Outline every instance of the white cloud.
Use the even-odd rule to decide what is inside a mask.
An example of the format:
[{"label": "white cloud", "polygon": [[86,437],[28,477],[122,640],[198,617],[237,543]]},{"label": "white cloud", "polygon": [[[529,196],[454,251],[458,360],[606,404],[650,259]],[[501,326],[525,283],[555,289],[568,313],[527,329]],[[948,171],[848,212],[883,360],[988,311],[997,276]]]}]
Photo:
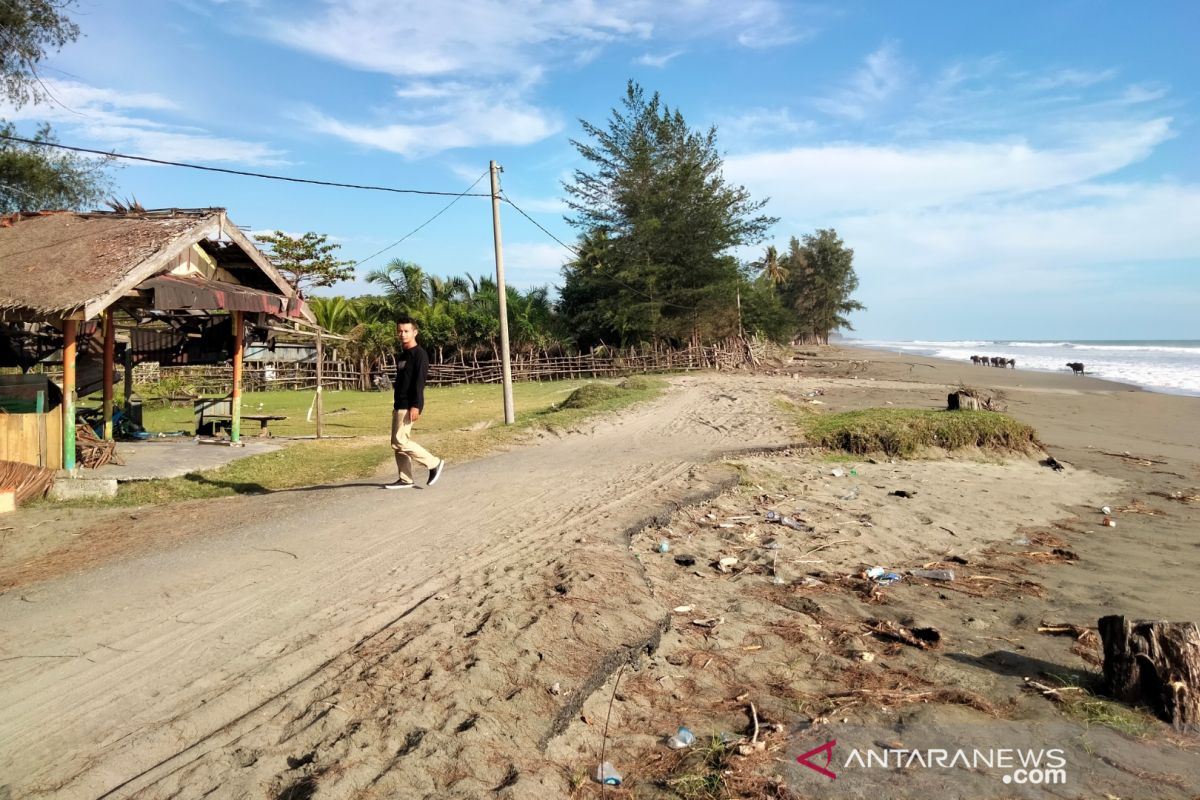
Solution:
[{"label": "white cloud", "polygon": [[566,249],[557,244],[521,242],[506,242],[504,248],[506,282],[514,286],[525,288],[546,285],[553,285],[561,280],[561,266],[572,257]]},{"label": "white cloud", "polygon": [[885,102],[902,87],[910,70],[899,56],[897,45],[893,42],[885,42],[881,47],[866,57],[863,65],[841,89],[814,101],[817,108],[831,115],[857,120],[861,120]]},{"label": "white cloud", "polygon": [[653,55],[648,53],[640,56],[634,61],[638,64],[655,68],[663,68],[671,61],[684,53],[684,50],[676,50],[665,54]]},{"label": "white cloud", "polygon": [[562,123],[542,110],[515,100],[496,99],[494,91],[482,90],[461,94],[450,101],[439,105],[436,118],[428,119],[423,112],[416,115],[417,121],[386,124],[342,121],[314,110],[301,116],[313,129],[359,144],[411,157],[420,157],[450,149],[483,145],[527,145],[541,140],[561,130]]},{"label": "white cloud", "polygon": [[215,136],[202,129],[147,118],[145,112],[168,113],[178,110],[176,102],[156,94],[129,92],[91,86],[75,81],[45,80],[46,88],[59,102],[13,109],[0,102],[0,115],[14,120],[45,121],[78,135],[102,148],[160,160],[218,162],[263,166],[285,164],[282,152],[265,143]]},{"label": "white cloud", "polygon": [[326,0],[324,13],[300,17],[294,14],[261,16],[254,21],[273,40],[356,68],[405,77],[426,77],[466,74],[483,70],[502,73],[524,70],[535,64],[595,57],[596,49],[612,43],[667,38],[675,41],[731,34],[742,45],[752,47],[776,46],[808,37],[811,32],[794,32],[788,21],[790,8],[777,0],[753,0],[731,4],[715,0],[693,0],[681,3],[660,3],[653,0],[613,0],[603,3],[582,0],[548,3],[537,0],[456,0],[433,4],[416,0]]},{"label": "white cloud", "polygon": [[734,151],[744,151],[753,146],[780,139],[794,140],[814,133],[817,129],[816,123],[811,120],[795,120],[788,109],[749,108],[736,113],[729,113],[718,116],[715,121],[722,146]]},{"label": "white cloud", "polygon": [[1087,88],[1114,78],[1119,72],[1115,69],[1108,69],[1100,71],[1087,71],[1072,69],[1063,69],[1056,72],[1038,77],[1029,84],[1030,88],[1036,91],[1042,91],[1063,88]]},{"label": "white cloud", "polygon": [[752,0],[734,5],[715,0],[697,0],[668,4],[645,0],[570,0],[552,4],[537,0],[455,0],[434,4],[416,0],[325,0],[319,13],[304,15],[273,13],[254,15],[252,28],[278,43],[358,70],[379,72],[405,81],[394,91],[396,102],[375,111],[380,120],[351,120],[316,109],[300,117],[316,131],[411,157],[420,157],[450,149],[499,144],[527,145],[561,130],[557,113],[540,107],[533,99],[545,73],[558,68],[577,68],[600,57],[606,47],[654,41],[672,49],[647,53],[638,62],[660,68],[687,50],[680,43],[719,36],[726,42],[742,36],[744,45],[763,46],[799,39],[786,22],[790,8],[777,0]]},{"label": "white cloud", "polygon": [[1092,126],[1073,140],[1051,148],[1038,148],[1019,140],[991,142],[940,141],[917,146],[873,145],[852,143],[805,147],[728,157],[724,171],[734,181],[745,185],[757,196],[771,196],[780,210],[792,217],[805,220],[832,213],[939,206],[999,193],[1031,193],[1079,183],[1114,172],[1147,157],[1154,147],[1172,136],[1169,118]]}]

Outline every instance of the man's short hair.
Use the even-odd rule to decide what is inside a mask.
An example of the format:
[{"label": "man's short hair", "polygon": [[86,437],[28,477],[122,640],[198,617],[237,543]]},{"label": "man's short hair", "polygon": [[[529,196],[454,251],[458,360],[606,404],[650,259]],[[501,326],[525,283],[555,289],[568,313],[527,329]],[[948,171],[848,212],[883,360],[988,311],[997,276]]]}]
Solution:
[{"label": "man's short hair", "polygon": [[396,326],[404,324],[412,324],[415,328],[417,324],[416,321],[407,315],[402,315],[397,317],[395,321]]}]

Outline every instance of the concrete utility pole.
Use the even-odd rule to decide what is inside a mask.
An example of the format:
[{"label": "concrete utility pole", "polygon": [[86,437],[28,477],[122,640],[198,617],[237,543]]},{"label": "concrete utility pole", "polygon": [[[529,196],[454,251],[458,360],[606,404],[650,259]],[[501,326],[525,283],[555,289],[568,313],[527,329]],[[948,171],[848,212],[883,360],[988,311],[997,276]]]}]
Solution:
[{"label": "concrete utility pole", "polygon": [[497,284],[499,299],[499,308],[505,424],[513,424],[515,420],[513,403],[506,293],[504,274],[500,216],[499,173],[502,169],[493,159],[489,164],[491,184],[492,206]]}]

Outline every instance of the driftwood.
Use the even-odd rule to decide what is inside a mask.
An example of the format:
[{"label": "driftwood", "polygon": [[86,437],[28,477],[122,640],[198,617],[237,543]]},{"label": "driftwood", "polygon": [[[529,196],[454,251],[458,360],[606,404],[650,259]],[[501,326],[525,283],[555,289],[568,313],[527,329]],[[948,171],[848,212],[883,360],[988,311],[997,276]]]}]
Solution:
[{"label": "driftwood", "polygon": [[102,439],[95,435],[91,427],[85,423],[79,423],[76,430],[76,446],[78,462],[81,467],[93,469],[112,463],[123,466],[123,462],[115,455],[115,442]]},{"label": "driftwood", "polygon": [[969,387],[962,387],[955,392],[948,394],[947,399],[948,410],[976,410],[1001,411],[1005,410],[997,398],[986,395],[979,390]]},{"label": "driftwood", "polygon": [[1132,704],[1145,704],[1160,718],[1182,731],[1200,731],[1200,627],[1195,623],[1174,623],[1162,621],[1139,621],[1131,623],[1122,616],[1112,615],[1100,618],[1098,626],[1104,649],[1103,675],[1107,693],[1116,699]]}]

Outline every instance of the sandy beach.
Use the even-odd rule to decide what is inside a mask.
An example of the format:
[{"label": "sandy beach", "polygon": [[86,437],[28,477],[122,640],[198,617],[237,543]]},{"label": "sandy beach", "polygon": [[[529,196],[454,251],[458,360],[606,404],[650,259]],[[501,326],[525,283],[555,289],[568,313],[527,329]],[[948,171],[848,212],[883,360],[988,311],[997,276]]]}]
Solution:
[{"label": "sandy beach", "polygon": [[[1000,369],[850,348],[801,348],[794,360],[749,373],[676,375],[664,397],[635,410],[459,467],[442,486],[408,499],[400,518],[364,486],[138,509],[123,546],[80,568],[68,548],[30,572],[13,563],[0,572],[2,623],[0,781],[13,797],[697,797],[714,774],[729,797],[1193,797],[1200,789],[1198,742],[1150,719],[1134,736],[1097,723],[1028,685],[1085,685],[1098,668],[1095,637],[1038,632],[1045,622],[1090,628],[1104,614],[1183,621],[1200,619],[1200,505],[1200,399],[1149,393],[1091,378]],[[1034,426],[1047,452],[1067,466],[1055,473],[1034,456],[972,452],[909,460],[814,453],[799,441],[796,415],[882,406],[944,408],[947,392],[963,384],[1001,392],[1009,414]],[[845,770],[849,749],[1061,748],[1066,782],[1052,786],[1003,782],[1002,768]],[[832,781],[795,758],[835,739]],[[602,753],[625,778],[621,789],[605,789],[589,779]],[[699,737],[692,748],[671,751],[662,742],[683,723]],[[882,588],[860,576],[874,565],[904,578]],[[954,570],[951,583],[909,576],[922,567]],[[905,631],[935,628],[936,647],[920,647]],[[798,520],[798,531],[767,520],[769,510]],[[1116,528],[1101,527],[1101,506],[1110,506]],[[213,519],[238,521],[214,534]]]}]

